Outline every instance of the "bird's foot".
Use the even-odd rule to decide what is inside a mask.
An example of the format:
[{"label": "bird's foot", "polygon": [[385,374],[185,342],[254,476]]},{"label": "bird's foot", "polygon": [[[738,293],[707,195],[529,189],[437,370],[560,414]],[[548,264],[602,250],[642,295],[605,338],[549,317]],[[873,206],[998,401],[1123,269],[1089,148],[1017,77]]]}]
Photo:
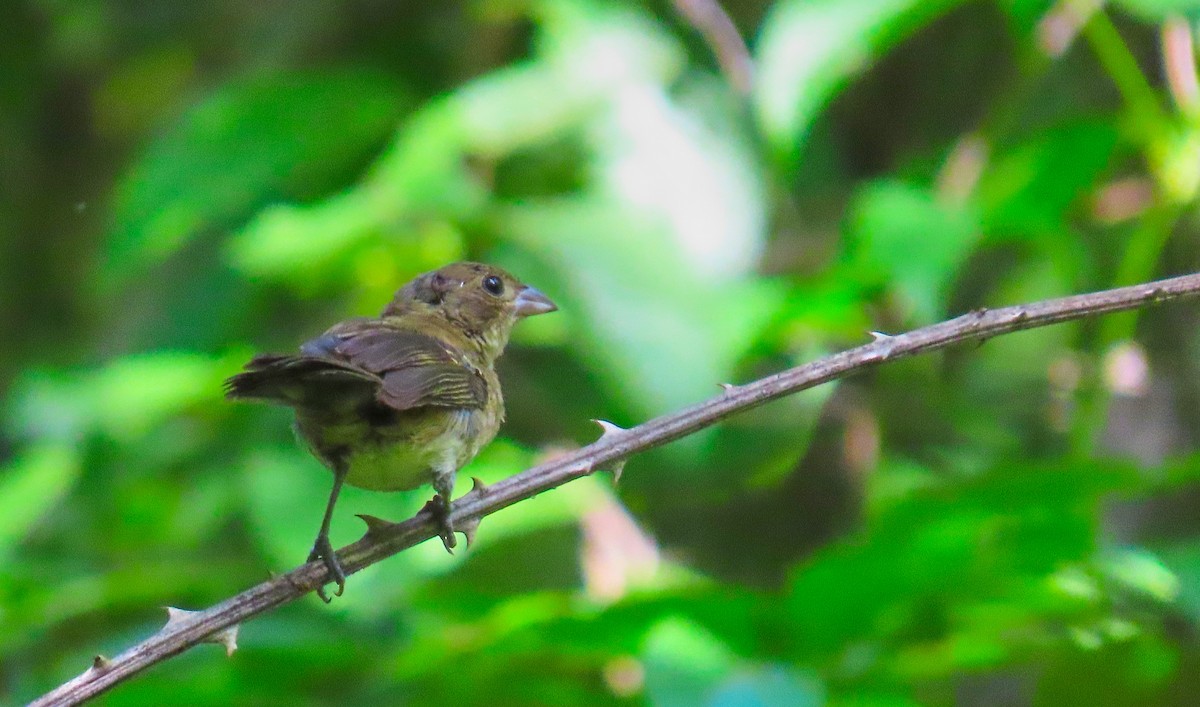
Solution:
[{"label": "bird's foot", "polygon": [[[341,596],[344,590],[346,577],[333,549],[327,534],[322,533],[317,539],[308,557],[307,562],[313,562],[319,559],[323,561],[329,572],[330,580],[338,585],[333,596]],[[325,592],[324,583],[316,589],[318,595],[325,603],[329,603],[333,600]]]},{"label": "bird's foot", "polygon": [[450,520],[450,502],[445,496],[438,494],[430,501],[426,505],[437,521],[439,530],[438,534],[448,552],[452,555],[457,543],[454,526]]}]

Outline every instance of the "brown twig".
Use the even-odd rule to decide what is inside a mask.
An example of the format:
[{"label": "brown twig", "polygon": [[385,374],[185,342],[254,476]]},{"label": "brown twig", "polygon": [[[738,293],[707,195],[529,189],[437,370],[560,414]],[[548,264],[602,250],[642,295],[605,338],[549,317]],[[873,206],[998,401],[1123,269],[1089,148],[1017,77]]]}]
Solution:
[{"label": "brown twig", "polygon": [[[1132,309],[1200,294],[1200,273],[1150,283],[993,310],[977,310],[953,319],[895,336],[873,333],[874,342],[738,386],[722,386],[724,392],[709,400],[627,430],[604,423],[602,437],[597,442],[486,487],[480,484],[453,505],[451,516],[456,527],[472,528],[482,517],[603,468],[617,468],[627,457],[694,433],[733,414],[885,362],[961,343],[1100,314]],[[261,584],[205,610],[177,615],[159,632],[112,659],[99,659],[87,671],[31,703],[38,706],[79,704],[148,668],[244,621],[314,590],[327,574],[323,563],[311,563]],[[436,522],[424,511],[408,521],[392,525],[369,517],[367,535],[337,553],[348,575],[436,535]]]},{"label": "brown twig", "polygon": [[1163,61],[1168,87],[1178,107],[1187,114],[1194,116],[1200,109],[1200,80],[1197,75],[1197,62],[1192,30],[1188,20],[1176,14],[1167,18],[1161,29],[1161,40]]},{"label": "brown twig", "polygon": [[735,91],[744,96],[749,95],[753,85],[754,65],[746,44],[733,21],[716,0],[673,0],[676,9],[704,38],[715,56],[722,72]]}]

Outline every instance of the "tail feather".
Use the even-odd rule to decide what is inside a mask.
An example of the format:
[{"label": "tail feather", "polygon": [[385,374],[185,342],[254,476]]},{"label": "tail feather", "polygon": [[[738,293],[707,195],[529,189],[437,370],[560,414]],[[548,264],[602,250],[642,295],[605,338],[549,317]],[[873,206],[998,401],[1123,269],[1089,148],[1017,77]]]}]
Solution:
[{"label": "tail feather", "polygon": [[258,355],[246,364],[244,371],[225,380],[225,394],[228,399],[259,400],[296,407],[327,406],[335,399],[373,397],[382,381],[376,375],[347,363],[329,359],[302,355]]}]

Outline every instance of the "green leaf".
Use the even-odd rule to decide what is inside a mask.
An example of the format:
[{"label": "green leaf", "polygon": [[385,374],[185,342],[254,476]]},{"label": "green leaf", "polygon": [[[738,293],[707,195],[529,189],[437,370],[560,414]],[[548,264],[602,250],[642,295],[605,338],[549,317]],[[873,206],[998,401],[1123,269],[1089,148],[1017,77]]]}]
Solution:
[{"label": "green leaf", "polygon": [[460,236],[446,229],[423,228],[418,222],[457,218],[464,219],[478,211],[486,200],[486,192],[469,168],[464,141],[467,134],[451,100],[428,106],[408,121],[393,144],[373,167],[365,181],[349,190],[312,204],[275,204],[263,210],[229,241],[229,254],[236,267],[250,274],[289,281],[307,289],[309,282],[331,272],[354,272],[353,268],[335,267],[338,258],[373,241],[395,240],[407,261],[421,264],[418,269],[435,267],[461,253]]},{"label": "green leaf", "polygon": [[0,562],[6,563],[13,548],[36,522],[66,493],[81,472],[81,464],[76,451],[71,446],[50,441],[25,450],[0,470]]},{"label": "green leaf", "polygon": [[[1175,580],[1178,590],[1178,607],[1194,621],[1200,616],[1200,541],[1192,537],[1164,542],[1156,548],[1156,553]],[[1170,597],[1169,592],[1163,595]]]},{"label": "green leaf", "polygon": [[1147,551],[1135,549],[1126,549],[1112,554],[1104,560],[1102,567],[1108,579],[1131,593],[1135,593],[1155,601],[1168,604],[1176,600],[1181,592],[1180,579],[1154,555]]},{"label": "green leaf", "polygon": [[758,72],[754,101],[757,118],[777,158],[789,165],[797,158],[812,122],[837,92],[876,57],[907,36],[957,4],[957,0],[784,0],[773,5],[764,20],[756,50]]},{"label": "green leaf", "polygon": [[[408,261],[423,264],[409,273],[434,267],[462,253],[446,246],[445,233],[477,219],[491,197],[488,185],[474,165],[498,160],[530,145],[552,140],[579,129],[581,122],[600,109],[610,97],[634,86],[663,83],[681,71],[682,50],[645,15],[605,4],[549,2],[540,8],[536,60],[492,72],[427,105],[409,119],[357,187],[323,201],[307,205],[276,205],[264,211],[234,238],[229,248],[235,265],[251,274],[285,280],[301,287],[318,275],[335,269],[354,274],[354,269],[331,267],[339,258],[371,241],[392,240]],[[579,80],[579,72],[586,72],[591,80]],[[443,224],[442,228],[429,229],[430,222]]]},{"label": "green leaf", "polygon": [[671,617],[663,620],[651,629],[647,636],[643,655],[646,671],[646,690],[650,703],[658,707],[681,707],[706,704],[718,685],[735,667],[737,659],[719,639],[697,624],[679,617]]},{"label": "green leaf", "polygon": [[824,704],[824,690],[816,679],[798,673],[781,665],[769,665],[741,669],[735,672],[719,686],[708,702],[712,707],[818,707]]},{"label": "green leaf", "polygon": [[8,416],[26,436],[34,438],[74,439],[82,435],[101,432],[126,441],[144,434],[156,425],[194,404],[220,398],[222,377],[233,369],[233,360],[189,352],[159,351],[120,358],[97,370],[77,373],[41,372],[30,374],[20,383],[10,402]]},{"label": "green leaf", "polygon": [[504,232],[549,264],[562,280],[553,291],[563,292],[561,308],[569,316],[577,318],[579,353],[585,364],[598,372],[641,417],[657,414],[713,395],[717,383],[728,381],[739,356],[747,349],[753,337],[778,308],[782,293],[775,287],[733,283],[719,284],[689,266],[673,233],[618,207],[620,202],[583,199],[532,204],[507,210],[504,221]]},{"label": "green leaf", "polygon": [[708,705],[712,707],[732,707],[746,705],[765,707],[815,707],[824,703],[823,687],[816,680],[779,665],[756,665],[740,659],[716,636],[703,627],[679,615],[661,620],[648,631],[643,650],[647,696],[650,704],[660,707],[692,705]]},{"label": "green leaf", "polygon": [[1014,147],[998,151],[992,167],[983,174],[978,189],[981,217],[991,239],[1011,239],[1029,240],[1061,235],[1067,213],[1111,168],[1118,141],[1118,131],[1110,121],[1089,119],[1056,126]]},{"label": "green leaf", "polygon": [[[860,640],[881,640],[915,633],[914,642],[922,640],[923,607],[931,602],[944,607],[949,618],[964,615],[957,608],[981,602],[1010,603],[1032,622],[1043,610],[1055,610],[1029,601],[1022,592],[1046,585],[1048,578],[1066,563],[1085,561],[1096,551],[1092,529],[1097,520],[1102,497],[1136,483],[1136,474],[1123,465],[1067,464],[1054,465],[1017,465],[999,468],[975,478],[951,480],[935,485],[925,479],[906,501],[883,509],[861,536],[825,548],[800,568],[794,578],[788,603],[796,622],[792,630],[806,648],[802,655],[825,654]],[[972,639],[975,648],[960,656],[964,661],[995,660],[994,644]],[[1156,577],[1143,564],[1135,566],[1139,577]],[[941,631],[970,627],[966,623],[948,623]],[[933,662],[948,670],[954,663],[943,660]]]},{"label": "green leaf", "polygon": [[1012,26],[1021,37],[1029,38],[1049,11],[1056,5],[1056,0],[1001,0],[997,4],[1004,11]]},{"label": "green leaf", "polygon": [[1189,15],[1194,21],[1200,14],[1200,0],[1116,0],[1113,4],[1139,17],[1148,22],[1160,22],[1173,15]]},{"label": "green leaf", "polygon": [[981,234],[977,216],[967,207],[941,202],[926,188],[895,181],[878,181],[860,191],[850,209],[847,244],[847,263],[858,279],[871,283],[885,283],[894,288],[918,322],[931,322],[942,317],[951,284],[978,241]]},{"label": "green leaf", "polygon": [[150,146],[117,187],[106,266],[109,277],[123,277],[174,252],[205,229],[227,225],[251,213],[254,208],[285,195],[301,196],[326,191],[391,131],[406,102],[391,79],[358,70],[336,73],[288,74],[251,78],[229,84],[187,111],[178,123]]}]

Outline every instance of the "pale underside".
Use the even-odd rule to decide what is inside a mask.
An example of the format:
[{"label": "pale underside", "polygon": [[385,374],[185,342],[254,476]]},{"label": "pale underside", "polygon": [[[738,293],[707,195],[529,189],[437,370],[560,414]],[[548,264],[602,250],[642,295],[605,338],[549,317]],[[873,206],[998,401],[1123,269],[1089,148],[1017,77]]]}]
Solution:
[{"label": "pale underside", "polygon": [[311,425],[302,413],[297,418],[297,431],[316,456],[332,467],[332,460],[324,457],[318,450],[341,448],[348,450],[345,462],[347,469],[346,483],[364,489],[378,491],[410,490],[434,482],[437,476],[452,484],[454,473],[471,459],[494,437],[499,422],[486,419],[489,415],[481,410],[457,409],[440,411],[423,421],[416,433],[403,436],[389,436],[387,428],[374,427],[363,421],[354,418],[337,424]]}]

